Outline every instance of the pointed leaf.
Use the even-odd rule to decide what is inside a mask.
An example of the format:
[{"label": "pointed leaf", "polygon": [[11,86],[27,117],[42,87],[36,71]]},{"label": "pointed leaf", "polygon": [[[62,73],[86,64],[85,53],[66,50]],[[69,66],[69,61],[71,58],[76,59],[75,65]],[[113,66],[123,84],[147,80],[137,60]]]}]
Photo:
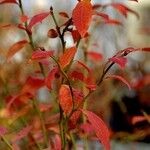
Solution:
[{"label": "pointed leaf", "polygon": [[71,112],[72,108],[72,99],[71,92],[68,85],[63,84],[62,86],[61,84],[61,87],[59,91],[59,102],[61,106],[61,107],[65,114],[69,114]]},{"label": "pointed leaf", "polygon": [[72,30],[71,32],[73,39],[74,43],[78,42],[81,37],[78,31],[79,30]]},{"label": "pointed leaf", "polygon": [[41,13],[36,15],[32,17],[27,28],[28,28],[29,31],[31,31],[32,27],[36,25],[37,23],[41,22],[47,17],[48,17],[49,14],[50,16],[50,12],[43,12],[45,13]]},{"label": "pointed leaf", "polygon": [[93,127],[93,128],[95,131],[96,135],[102,144],[105,148],[106,150],[110,150],[109,134],[109,131],[107,127],[101,118],[100,118],[95,114],[92,112],[86,110],[82,110],[82,111],[87,117],[90,123]]},{"label": "pointed leaf", "polygon": [[108,60],[118,64],[122,70],[123,69],[124,69],[126,65],[127,62],[127,58],[123,57],[113,57]]},{"label": "pointed leaf", "polygon": [[110,75],[105,78],[111,78],[116,79],[121,81],[128,86],[129,90],[131,89],[130,83],[124,78],[118,75]]},{"label": "pointed leaf", "polygon": [[90,74],[91,70],[87,65],[80,61],[77,61],[77,63],[83,67],[84,67]]},{"label": "pointed leaf", "polygon": [[7,57],[7,60],[10,60],[11,57],[24,47],[28,42],[27,40],[24,40],[17,42],[10,47],[9,49],[6,57]]},{"label": "pointed leaf", "polygon": [[75,25],[82,38],[84,37],[89,27],[90,21],[91,23],[92,15],[93,11],[91,3],[87,1],[82,1],[78,3],[74,9],[73,12],[72,16],[74,25]]},{"label": "pointed leaf", "polygon": [[75,54],[77,50],[76,47],[73,47],[66,49],[65,53],[61,56],[60,55],[59,62],[62,68],[64,68],[68,65],[69,65],[71,61],[74,57]]}]

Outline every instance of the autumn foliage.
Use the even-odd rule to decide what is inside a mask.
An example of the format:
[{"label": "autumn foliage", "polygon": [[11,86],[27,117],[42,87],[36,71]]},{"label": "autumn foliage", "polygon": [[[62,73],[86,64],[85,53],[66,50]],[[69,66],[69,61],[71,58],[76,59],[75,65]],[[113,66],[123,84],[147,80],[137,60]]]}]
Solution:
[{"label": "autumn foliage", "polygon": [[[7,87],[9,92],[4,93],[2,98],[4,105],[3,109],[7,124],[6,126],[0,123],[0,137],[5,145],[5,147],[14,150],[22,150],[25,144],[29,142],[29,147],[40,150],[43,149],[65,150],[78,149],[79,145],[75,142],[78,140],[86,140],[88,141],[96,139],[103,145],[104,149],[109,150],[111,149],[110,142],[111,132],[108,126],[96,111],[88,110],[88,99],[95,99],[91,96],[102,86],[103,82],[116,81],[116,80],[125,85],[130,91],[133,87],[129,80],[124,77],[123,73],[119,74],[109,72],[114,65],[123,72],[127,65],[128,61],[128,54],[136,52],[150,52],[150,47],[139,48],[129,47],[119,51],[113,56],[105,61],[102,52],[90,50],[87,45],[92,33],[90,29],[95,22],[96,25],[101,24],[110,26],[119,26],[123,27],[123,22],[110,16],[101,10],[111,7],[123,17],[127,18],[128,14],[130,13],[134,15],[139,19],[139,14],[122,3],[94,4],[89,0],[78,0],[70,15],[62,11],[57,14],[64,20],[63,24],[59,24],[53,7],[51,5],[49,10],[31,16],[27,16],[24,10],[21,0],[1,0],[0,5],[14,5],[20,9],[21,13],[19,17],[20,22],[16,24],[12,24],[0,25],[0,29],[4,30],[8,28],[16,28],[26,34],[23,38],[11,45],[6,54],[6,61],[7,65],[13,63],[15,55],[23,50],[27,50],[28,55],[23,63],[24,65],[23,69],[31,66],[30,70],[21,82],[16,73],[16,81],[8,83],[13,87],[16,86],[16,90],[12,91]],[[47,31],[47,39],[51,39],[58,38],[61,44],[57,50],[53,49],[46,49],[43,45],[39,45],[33,38],[36,26],[40,26],[43,21],[51,19],[54,25],[54,26]],[[41,102],[38,97],[39,91],[44,87],[50,94],[51,100],[46,103]],[[68,33],[73,40],[73,44],[71,47],[67,47],[67,42],[65,37]],[[96,77],[94,74],[94,69],[88,64],[91,62],[99,68]],[[133,124],[141,120],[146,120],[147,118],[143,116],[138,118],[138,116],[132,119]],[[83,54],[83,59],[79,59],[77,58],[79,52]],[[84,134],[83,130],[87,132]]]}]

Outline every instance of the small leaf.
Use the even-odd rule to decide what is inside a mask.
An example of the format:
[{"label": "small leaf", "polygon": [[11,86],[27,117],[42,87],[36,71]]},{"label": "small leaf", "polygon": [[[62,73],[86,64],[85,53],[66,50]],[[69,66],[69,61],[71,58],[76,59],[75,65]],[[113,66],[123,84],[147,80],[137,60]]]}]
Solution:
[{"label": "small leaf", "polygon": [[128,86],[129,90],[131,89],[130,83],[124,78],[118,75],[110,75],[106,77],[107,78],[105,79],[110,78],[116,79],[121,81]]},{"label": "small leaf", "polygon": [[54,138],[55,142],[54,140],[54,146],[53,150],[61,150],[61,139],[59,135],[57,133]]},{"label": "small leaf", "polygon": [[65,114],[69,114],[71,112],[72,108],[72,99],[71,92],[68,85],[62,84],[60,89],[59,92],[59,102],[61,107]]},{"label": "small leaf", "polygon": [[8,130],[4,127],[0,126],[0,136],[2,136],[8,132]]},{"label": "small leaf", "polygon": [[25,23],[29,18],[29,17],[25,15],[21,15],[20,17],[20,21],[23,23]]},{"label": "small leaf", "polygon": [[24,47],[28,42],[27,40],[24,40],[17,42],[10,47],[9,49],[6,57],[7,57],[7,60],[10,60],[11,57]]},{"label": "small leaf", "polygon": [[49,90],[52,90],[52,85],[53,81],[55,78],[56,73],[58,73],[58,71],[59,71],[57,67],[54,68],[50,71],[45,79],[45,83],[46,85]]},{"label": "small leaf", "polygon": [[49,14],[50,16],[50,12],[43,12],[45,13],[41,13],[36,15],[32,17],[27,28],[28,28],[29,31],[31,31],[33,26],[34,26],[38,23],[43,21],[46,17],[48,17]]},{"label": "small leaf", "polygon": [[127,17],[128,12],[130,12],[134,14],[134,16],[135,14],[137,18],[139,18],[139,14],[133,10],[129,8],[123,4],[119,3],[112,3],[111,6],[115,8],[117,10],[123,15],[126,17]]},{"label": "small leaf", "polygon": [[59,62],[62,68],[64,68],[68,65],[69,65],[71,61],[74,57],[75,54],[77,50],[76,47],[73,47],[66,49],[65,53],[61,56],[60,55]]},{"label": "small leaf", "polygon": [[123,26],[121,25],[123,24],[119,21],[118,20],[109,18],[109,19],[105,21],[106,24],[119,25]]},{"label": "small leaf", "polygon": [[52,29],[50,29],[47,34],[48,37],[50,38],[54,38],[58,37],[58,34],[56,30]]},{"label": "small leaf", "polygon": [[65,12],[59,12],[59,15],[65,18],[69,18],[68,14]]},{"label": "small leaf", "polygon": [[90,51],[85,53],[87,54],[87,56],[92,59],[96,61],[101,61],[103,58],[102,54],[98,53],[99,52]]},{"label": "small leaf", "polygon": [[31,130],[32,128],[32,126],[28,126],[24,128],[18,133],[17,134],[12,140],[13,143],[18,141],[27,136]]},{"label": "small leaf", "polygon": [[11,3],[17,4],[17,1],[15,0],[1,0],[0,3],[0,4]]},{"label": "small leaf", "polygon": [[128,0],[131,1],[138,2],[138,0]]},{"label": "small leaf", "polygon": [[82,38],[84,37],[89,27],[90,21],[91,23],[92,15],[93,11],[91,3],[87,1],[81,1],[80,3],[79,1],[74,9],[72,14],[73,22],[76,27]]},{"label": "small leaf", "polygon": [[53,55],[54,52],[52,51],[47,51],[37,50],[33,52],[32,55],[31,59],[34,60],[44,59]]},{"label": "small leaf", "polygon": [[[132,117],[132,123],[133,125],[140,122],[147,120],[148,119],[144,116],[136,116]],[[150,115],[149,118],[150,120]]]},{"label": "small leaf", "polygon": [[126,65],[127,62],[127,58],[123,57],[113,57],[108,60],[118,64],[122,70],[123,69],[124,69]]},{"label": "small leaf", "polygon": [[109,134],[109,131],[107,127],[101,118],[100,118],[95,114],[92,112],[86,110],[82,110],[82,111],[87,117],[90,123],[95,131],[96,135],[102,144],[105,148],[106,150],[110,150]]}]

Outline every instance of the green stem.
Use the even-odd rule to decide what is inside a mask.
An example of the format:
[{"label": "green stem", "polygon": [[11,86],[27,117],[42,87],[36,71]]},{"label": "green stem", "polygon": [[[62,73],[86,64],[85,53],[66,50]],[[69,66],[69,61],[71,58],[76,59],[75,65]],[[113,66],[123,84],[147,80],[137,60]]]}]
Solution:
[{"label": "green stem", "polygon": [[13,147],[12,146],[7,139],[3,136],[1,136],[1,137],[4,142],[8,147],[10,150],[13,150]]}]

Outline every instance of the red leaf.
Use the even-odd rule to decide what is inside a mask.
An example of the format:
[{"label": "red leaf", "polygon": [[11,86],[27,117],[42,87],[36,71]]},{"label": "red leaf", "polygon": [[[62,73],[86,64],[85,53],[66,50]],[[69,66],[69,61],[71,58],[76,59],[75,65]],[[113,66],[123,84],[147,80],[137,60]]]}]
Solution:
[{"label": "red leaf", "polygon": [[58,34],[56,30],[52,29],[50,29],[47,34],[48,37],[50,38],[54,38],[58,37]]},{"label": "red leaf", "polygon": [[128,86],[129,89],[131,89],[130,83],[125,79],[122,77],[118,75],[110,75],[105,78],[111,78],[116,79],[121,81]]},{"label": "red leaf", "polygon": [[42,59],[49,57],[53,55],[53,51],[47,51],[37,50],[33,52],[32,55],[31,59],[33,60],[37,60]]},{"label": "red leaf", "polygon": [[82,111],[87,117],[90,123],[95,131],[96,135],[102,144],[105,148],[106,150],[110,150],[109,135],[109,131],[107,127],[101,118],[100,118],[95,114],[92,112],[86,110],[82,110]]},{"label": "red leaf", "polygon": [[32,126],[28,126],[24,128],[18,133],[17,134],[13,139],[12,141],[13,143],[20,140],[28,135],[32,128]]},{"label": "red leaf", "polygon": [[104,13],[94,12],[94,15],[100,16],[101,17],[105,20],[109,20],[109,16],[108,15]]},{"label": "red leaf", "polygon": [[31,31],[32,27],[36,25],[37,23],[41,22],[47,17],[48,17],[49,14],[50,16],[50,12],[43,12],[45,13],[41,13],[36,15],[32,17],[27,28],[28,28],[29,31]]},{"label": "red leaf", "polygon": [[133,1],[138,2],[138,0],[130,0],[128,1]]},{"label": "red leaf", "polygon": [[146,48],[142,48],[142,51],[150,52],[150,47],[144,47]]},{"label": "red leaf", "polygon": [[90,21],[91,23],[92,15],[93,11],[91,3],[88,1],[82,1],[78,3],[74,9],[72,14],[73,22],[76,27],[82,38],[84,37],[89,27]]},{"label": "red leaf", "polygon": [[21,15],[20,17],[20,21],[23,23],[25,23],[29,18],[29,17],[25,15]]},{"label": "red leaf", "polygon": [[45,84],[44,83],[44,79],[43,79],[36,77],[29,76],[26,81],[21,91],[22,95],[24,93],[29,93],[33,94],[37,91],[36,90],[44,86]]},{"label": "red leaf", "polygon": [[59,102],[61,106],[61,107],[65,114],[69,114],[71,112],[72,108],[72,99],[71,92],[68,85],[63,84],[62,86],[61,84],[61,87],[59,91]]},{"label": "red leaf", "polygon": [[139,14],[133,10],[124,5],[120,3],[112,3],[111,6],[118,10],[120,13],[126,17],[127,17],[127,13],[130,12],[136,15],[137,17],[138,18],[139,18]]},{"label": "red leaf", "polygon": [[118,64],[122,70],[123,69],[124,69],[127,62],[127,58],[123,57],[113,57],[108,60]]},{"label": "red leaf", "polygon": [[60,55],[59,61],[62,68],[64,68],[68,65],[69,65],[71,61],[74,57],[75,54],[77,50],[76,47],[72,47],[67,49],[66,49],[65,53],[61,56]]},{"label": "red leaf", "polygon": [[28,42],[27,40],[24,40],[17,42],[10,47],[8,51],[7,56],[6,56],[8,61],[9,61],[11,57],[25,46]]},{"label": "red leaf", "polygon": [[68,14],[65,12],[59,12],[59,15],[65,18],[69,18]]},{"label": "red leaf", "polygon": [[72,30],[71,32],[73,39],[74,43],[78,42],[78,41],[81,37],[78,31],[79,30]]},{"label": "red leaf", "polygon": [[87,56],[96,61],[101,61],[103,58],[102,54],[92,51],[88,51],[90,52],[86,52]]},{"label": "red leaf", "polygon": [[11,3],[17,4],[17,1],[15,0],[2,0],[1,2],[0,0],[0,4]]},{"label": "red leaf", "polygon": [[2,136],[8,132],[6,128],[1,126],[0,127],[0,136]]},{"label": "red leaf", "polygon": [[76,71],[74,71],[70,73],[69,76],[71,79],[75,80],[79,80],[83,82],[84,81],[84,77],[83,73]]},{"label": "red leaf", "polygon": [[50,71],[45,79],[45,83],[47,87],[51,90],[52,90],[52,85],[53,81],[55,78],[56,73],[58,73],[58,71],[59,71],[57,67],[54,68]]}]

